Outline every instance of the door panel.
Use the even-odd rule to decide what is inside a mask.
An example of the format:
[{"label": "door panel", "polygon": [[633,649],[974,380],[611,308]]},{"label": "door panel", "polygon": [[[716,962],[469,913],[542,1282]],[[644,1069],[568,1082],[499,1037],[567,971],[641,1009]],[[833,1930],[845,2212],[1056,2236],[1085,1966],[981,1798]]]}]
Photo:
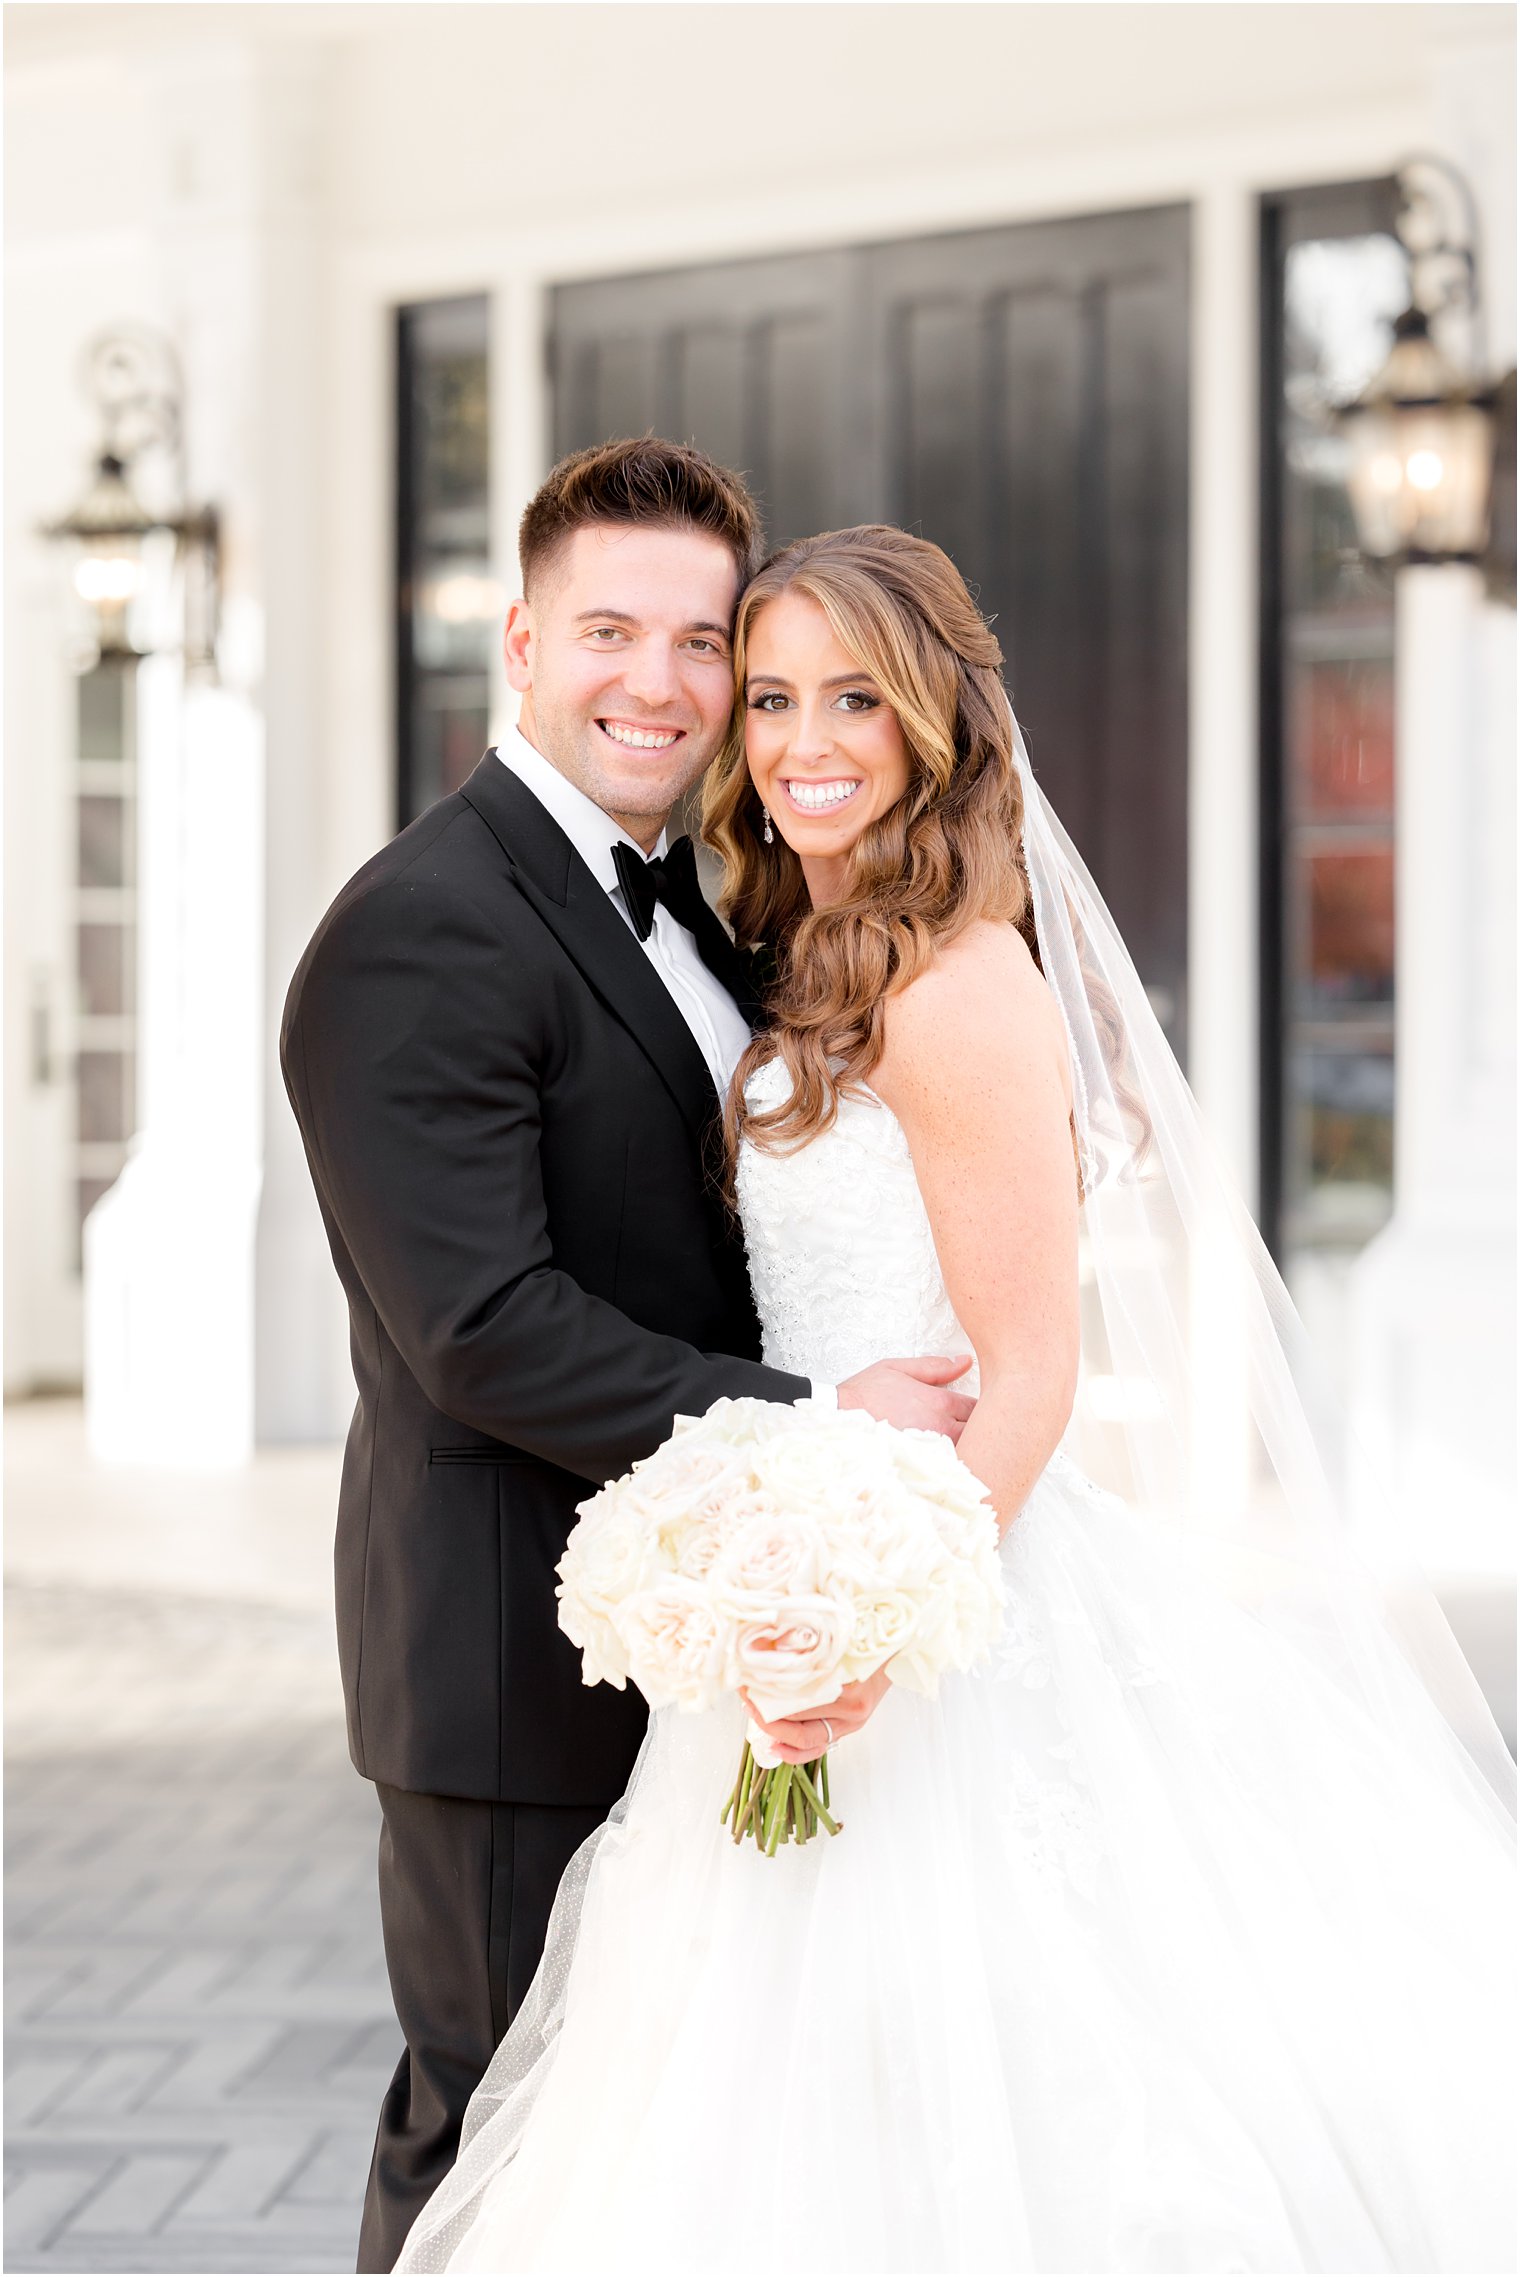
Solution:
[{"label": "door panel", "polygon": [[747,385],[746,343],[740,330],[700,327],[677,336],[678,409],[675,421],[679,432],[704,436],[703,449],[724,464],[740,464],[744,458],[746,441],[745,408]]},{"label": "door panel", "polygon": [[620,433],[661,432],[692,440],[750,474],[774,544],[851,521],[894,520],[943,544],[961,569],[1003,645],[1007,681],[1041,779],[1114,908],[1179,1052],[1185,1045],[1186,871],[1186,643],[1188,212],[1169,209],[1027,225],[569,286],[555,294],[556,443],[560,451]]},{"label": "door panel", "polygon": [[966,442],[977,430],[982,389],[979,371],[981,340],[976,308],[968,302],[931,299],[909,303],[897,312],[889,351],[895,410],[893,447],[901,522],[907,528],[934,535],[974,587],[981,583],[985,569],[981,486],[985,472]]},{"label": "door panel", "polygon": [[1185,1042],[1186,864],[1185,636],[1187,215],[1173,210],[973,232],[870,249],[866,357],[887,369],[888,424],[880,468],[887,516],[942,543],[972,586],[1004,649],[1006,681],[1042,782],[1105,891],[1179,1051]]},{"label": "door panel", "polygon": [[744,470],[765,507],[768,534],[777,545],[842,520],[846,510],[841,480],[848,398],[843,360],[851,295],[851,255],[830,252],[567,285],[554,293],[551,340],[556,455],[616,436],[656,432],[696,442],[711,455]]},{"label": "door panel", "polygon": [[1092,363],[1090,307],[1081,292],[1038,284],[1000,296],[990,316],[994,362],[986,441],[989,492],[1002,503],[988,531],[987,590],[1002,599],[994,627],[1005,650],[1005,670],[1033,760],[1062,806],[1063,819],[1079,845],[1093,849],[1097,805],[1084,771],[1062,761],[1062,746],[1086,748],[1096,729],[1098,624],[1084,567],[1095,554],[1097,534],[1086,495],[1091,471],[1083,460],[1084,385]]}]

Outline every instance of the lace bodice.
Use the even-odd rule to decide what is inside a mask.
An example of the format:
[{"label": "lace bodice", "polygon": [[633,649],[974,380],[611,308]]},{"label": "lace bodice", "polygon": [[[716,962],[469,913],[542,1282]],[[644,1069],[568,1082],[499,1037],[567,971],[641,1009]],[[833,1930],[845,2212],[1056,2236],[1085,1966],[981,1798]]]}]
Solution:
[{"label": "lace bodice", "polygon": [[[738,1161],[738,1197],[767,1364],[823,1382],[837,1382],[884,1357],[970,1352],[971,1345],[950,1304],[905,1133],[889,1109],[874,1096],[841,1099],[834,1125],[793,1153],[765,1152],[745,1142]],[[761,1107],[780,1104],[789,1080],[783,1063],[772,1059],[751,1076],[746,1097]],[[976,1389],[974,1369],[956,1388]]]}]

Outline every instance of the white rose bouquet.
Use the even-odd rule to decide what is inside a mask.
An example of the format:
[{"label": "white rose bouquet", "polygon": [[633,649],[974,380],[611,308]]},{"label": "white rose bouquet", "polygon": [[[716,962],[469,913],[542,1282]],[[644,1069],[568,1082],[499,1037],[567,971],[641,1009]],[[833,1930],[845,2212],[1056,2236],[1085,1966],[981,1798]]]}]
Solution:
[{"label": "white rose bouquet", "polygon": [[[701,1418],[682,1417],[662,1447],[582,1505],[559,1567],[559,1626],[583,1654],[583,1681],[623,1687],[630,1675],[652,1705],[700,1712],[742,1689],[767,1720],[827,1707],[845,1686],[886,1669],[897,1685],[931,1694],[944,1671],[969,1667],[999,1633],[1003,1601],[996,1521],[985,1491],[942,1436],[883,1425],[861,1412],[723,1399]],[[802,1766],[778,1763],[751,1722],[735,1784],[722,1815],[738,1843],[751,1835],[769,1856],[782,1841],[806,1841],[820,1826],[834,1835],[826,1756]]]}]

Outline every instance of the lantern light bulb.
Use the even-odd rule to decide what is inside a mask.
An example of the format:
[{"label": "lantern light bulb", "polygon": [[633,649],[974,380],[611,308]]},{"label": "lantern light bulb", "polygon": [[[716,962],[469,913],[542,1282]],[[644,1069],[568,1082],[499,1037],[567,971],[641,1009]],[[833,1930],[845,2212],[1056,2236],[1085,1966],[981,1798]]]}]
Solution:
[{"label": "lantern light bulb", "polygon": [[142,580],[141,562],[124,555],[86,554],[74,569],[74,588],[83,601],[94,606],[119,606],[133,599],[139,591]]},{"label": "lantern light bulb", "polygon": [[457,570],[425,586],[421,597],[424,611],[447,624],[464,625],[495,621],[503,614],[507,598],[505,587],[494,578]]},{"label": "lantern light bulb", "polygon": [[1441,455],[1432,449],[1424,448],[1412,452],[1407,462],[1407,478],[1413,487],[1424,492],[1432,492],[1440,486],[1445,471]]}]

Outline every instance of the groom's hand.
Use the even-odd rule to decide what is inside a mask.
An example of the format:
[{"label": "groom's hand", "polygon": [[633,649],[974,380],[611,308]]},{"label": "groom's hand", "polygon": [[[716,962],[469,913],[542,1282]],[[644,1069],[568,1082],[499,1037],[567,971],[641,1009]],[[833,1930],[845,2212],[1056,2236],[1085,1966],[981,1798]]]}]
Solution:
[{"label": "groom's hand", "polygon": [[973,1398],[947,1389],[973,1365],[969,1355],[881,1360],[840,1383],[836,1389],[839,1409],[858,1408],[893,1426],[933,1431],[957,1441],[976,1404]]}]

